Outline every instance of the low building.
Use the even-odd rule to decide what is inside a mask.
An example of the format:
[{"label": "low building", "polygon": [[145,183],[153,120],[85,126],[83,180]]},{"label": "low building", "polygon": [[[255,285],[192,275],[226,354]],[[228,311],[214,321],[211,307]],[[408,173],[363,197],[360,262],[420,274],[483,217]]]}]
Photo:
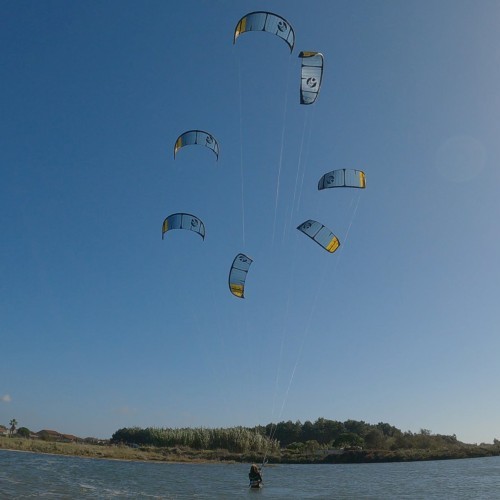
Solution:
[{"label": "low building", "polygon": [[49,441],[57,441],[61,440],[62,436],[62,434],[58,432],[57,431],[44,429],[36,433],[37,436],[41,439]]},{"label": "low building", "polygon": [[77,442],[82,440],[76,436],[68,434],[63,434],[59,435],[61,436],[59,440],[63,442],[64,442],[72,443]]}]

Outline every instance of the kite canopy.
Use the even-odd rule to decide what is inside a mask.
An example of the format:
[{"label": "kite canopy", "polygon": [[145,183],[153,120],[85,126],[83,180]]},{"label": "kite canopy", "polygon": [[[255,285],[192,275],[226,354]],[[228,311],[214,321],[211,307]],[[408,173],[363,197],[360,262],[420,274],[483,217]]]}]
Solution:
[{"label": "kite canopy", "polygon": [[205,227],[202,221],[196,217],[190,214],[184,213],[176,213],[170,215],[164,220],[162,228],[162,239],[164,238],[164,234],[168,231],[174,229],[184,229],[193,231],[197,233],[204,239],[205,235]]},{"label": "kite canopy", "polygon": [[233,43],[235,43],[240,34],[250,31],[262,31],[274,34],[283,39],[288,44],[291,53],[293,51],[295,40],[295,36],[292,26],[283,17],[269,12],[260,11],[250,13],[241,18],[239,22],[237,23],[234,34]]},{"label": "kite canopy", "polygon": [[340,245],[338,238],[324,225],[314,220],[307,220],[296,228],[304,233],[329,252],[332,253],[336,251]]},{"label": "kite canopy", "polygon": [[329,188],[341,187],[366,188],[366,177],[363,171],[351,169],[337,169],[339,170],[334,170],[323,175],[318,182],[318,190]]},{"label": "kite canopy", "polygon": [[200,130],[189,130],[180,135],[177,139],[174,146],[174,159],[175,159],[177,151],[181,148],[187,145],[202,145],[207,147],[213,151],[218,159],[219,153],[219,146],[217,141],[212,135],[207,132]]},{"label": "kite canopy", "polygon": [[232,264],[229,274],[229,288],[232,294],[239,298],[244,298],[244,291],[246,276],[248,272],[249,268],[253,261],[253,260],[244,254],[240,253],[235,258]]},{"label": "kite canopy", "polygon": [[318,52],[314,52],[302,51],[298,56],[302,58],[301,73],[300,103],[306,105],[314,103],[318,96],[322,81],[323,71],[323,55]]}]

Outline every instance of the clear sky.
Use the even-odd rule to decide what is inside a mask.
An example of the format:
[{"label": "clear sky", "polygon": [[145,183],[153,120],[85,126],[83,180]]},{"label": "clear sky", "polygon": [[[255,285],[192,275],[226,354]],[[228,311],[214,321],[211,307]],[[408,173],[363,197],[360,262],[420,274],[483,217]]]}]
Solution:
[{"label": "clear sky", "polygon": [[[388,423],[404,430],[451,434],[466,442],[490,442],[499,436],[500,267],[498,263],[500,186],[500,4],[496,1],[245,1],[14,1],[1,1],[0,34],[0,423],[7,425],[11,418],[34,431],[47,428],[83,436],[109,437],[121,427],[248,426],[284,420],[349,419]],[[233,30],[243,14],[265,9],[287,18],[296,32],[293,54],[281,39],[266,33],[244,33],[233,46]],[[324,81],[316,104],[299,105],[300,50],[323,52],[325,59]],[[339,167],[365,170],[368,189],[316,190],[320,175]],[[340,238],[341,248],[331,255],[294,228],[307,219],[320,220]],[[243,300],[230,295],[227,281],[230,264],[239,251],[253,258]],[[171,231],[161,238],[162,220],[176,211],[196,214],[206,225],[206,239],[187,231]],[[174,140],[188,129],[208,130],[220,142],[220,160],[206,147],[187,146],[173,159]]]}]

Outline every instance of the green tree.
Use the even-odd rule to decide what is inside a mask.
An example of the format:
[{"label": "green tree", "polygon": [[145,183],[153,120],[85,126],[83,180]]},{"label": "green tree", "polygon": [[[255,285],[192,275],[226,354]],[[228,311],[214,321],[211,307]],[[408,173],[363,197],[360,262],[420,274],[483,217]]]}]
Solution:
[{"label": "green tree", "polygon": [[303,425],[302,424],[301,435],[301,441],[304,442],[308,440],[313,439],[315,435],[315,430],[314,426],[311,421],[305,421]]},{"label": "green tree", "polygon": [[364,438],[365,443],[365,447],[369,449],[384,449],[386,446],[386,439],[383,432],[378,428],[374,428],[367,433]]},{"label": "green tree", "polygon": [[28,438],[30,437],[31,432],[28,428],[24,427],[20,427],[17,431],[17,434],[21,436],[21,437]]},{"label": "green tree", "polygon": [[15,431],[18,424],[17,420],[15,419],[11,419],[10,423],[9,421],[10,429],[10,435],[12,435]]},{"label": "green tree", "polygon": [[431,432],[430,430],[426,429],[421,429],[419,434],[414,435],[415,448],[426,449],[431,448],[432,443]]},{"label": "green tree", "polygon": [[363,437],[369,429],[369,425],[362,421],[348,420],[343,423],[346,432],[351,433],[357,434],[358,436]]},{"label": "green tree", "polygon": [[299,441],[301,437],[301,425],[300,420],[294,423],[290,420],[286,422],[279,422],[276,426],[274,434],[274,438],[280,442],[282,446],[286,446],[293,442]]},{"label": "green tree", "polygon": [[345,431],[343,424],[340,422],[329,420],[322,418],[318,418],[314,424],[314,434],[313,438],[321,444],[327,444],[333,441]]},{"label": "green tree", "polygon": [[387,423],[379,422],[376,426],[376,428],[380,430],[386,437],[393,437],[399,435],[401,435],[401,431],[395,427]]},{"label": "green tree", "polygon": [[394,443],[392,447],[394,449],[409,449],[414,448],[414,436],[412,432],[411,431],[407,431],[405,432],[400,434],[395,437]]},{"label": "green tree", "polygon": [[355,433],[347,432],[340,435],[334,442],[334,446],[338,448],[343,447],[355,446],[359,446],[363,445],[363,439]]}]

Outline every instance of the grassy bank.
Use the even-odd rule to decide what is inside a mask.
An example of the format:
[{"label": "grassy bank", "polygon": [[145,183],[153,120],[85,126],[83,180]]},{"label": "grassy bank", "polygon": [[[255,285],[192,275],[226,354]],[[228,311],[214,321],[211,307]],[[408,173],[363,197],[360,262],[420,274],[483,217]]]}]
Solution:
[{"label": "grassy bank", "polygon": [[226,450],[194,450],[187,447],[144,447],[133,448],[123,445],[96,445],[81,443],[73,443],[55,442],[15,437],[0,437],[0,449],[39,453],[44,453],[95,458],[125,460],[184,462],[231,461],[252,462],[262,460],[262,456],[254,454],[244,454],[230,453]]},{"label": "grassy bank", "polygon": [[[123,460],[176,462],[187,462],[191,463],[213,461],[236,462],[262,462],[262,454],[248,453],[244,454],[236,453],[231,453],[226,450],[196,450],[186,447],[143,447],[133,448],[123,445],[96,445],[81,443],[72,443],[54,442],[13,437],[0,437],[0,449],[40,453],[45,453],[92,458]],[[309,464],[320,463],[360,463],[393,462],[471,458],[493,456],[500,456],[500,447],[489,445],[485,447],[472,445],[467,445],[460,449],[453,449],[431,450],[425,449],[403,450],[370,450],[338,452],[333,454],[299,453],[284,449],[269,456],[269,463]]]},{"label": "grassy bank", "polygon": [[161,454],[145,452],[141,450],[126,447],[94,445],[81,443],[70,443],[54,442],[13,437],[0,437],[0,449],[6,449],[18,451],[55,454],[86,457],[131,460],[160,460],[164,459]]}]

